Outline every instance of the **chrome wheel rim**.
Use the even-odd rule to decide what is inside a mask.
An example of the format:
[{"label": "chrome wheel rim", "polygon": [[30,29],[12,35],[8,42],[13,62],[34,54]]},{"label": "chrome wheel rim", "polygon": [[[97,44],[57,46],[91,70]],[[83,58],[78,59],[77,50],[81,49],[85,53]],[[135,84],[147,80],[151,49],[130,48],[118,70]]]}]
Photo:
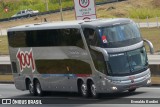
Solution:
[{"label": "chrome wheel rim", "polygon": [[31,82],[29,85],[29,91],[32,95],[33,93],[33,86]]},{"label": "chrome wheel rim", "polygon": [[87,94],[87,86],[84,84],[82,84],[81,87],[82,94],[85,95]]},{"label": "chrome wheel rim", "polygon": [[36,89],[38,94],[41,94],[41,88],[39,83],[37,83]]},{"label": "chrome wheel rim", "polygon": [[93,83],[91,86],[91,91],[93,96],[96,96],[96,87]]}]

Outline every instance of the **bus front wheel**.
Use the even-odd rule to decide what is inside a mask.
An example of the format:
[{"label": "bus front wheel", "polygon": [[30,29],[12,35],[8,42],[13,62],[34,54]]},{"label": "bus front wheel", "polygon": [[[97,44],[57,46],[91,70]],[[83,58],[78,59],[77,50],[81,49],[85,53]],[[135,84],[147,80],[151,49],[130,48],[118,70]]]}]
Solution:
[{"label": "bus front wheel", "polygon": [[88,97],[88,92],[87,85],[85,83],[81,82],[79,85],[80,94],[84,97]]},{"label": "bus front wheel", "polygon": [[93,98],[98,98],[98,95],[95,84],[92,82],[91,81],[90,86],[89,90],[90,88],[90,93]]},{"label": "bus front wheel", "polygon": [[30,80],[28,83],[28,86],[30,94],[36,96],[36,94],[34,86]]}]

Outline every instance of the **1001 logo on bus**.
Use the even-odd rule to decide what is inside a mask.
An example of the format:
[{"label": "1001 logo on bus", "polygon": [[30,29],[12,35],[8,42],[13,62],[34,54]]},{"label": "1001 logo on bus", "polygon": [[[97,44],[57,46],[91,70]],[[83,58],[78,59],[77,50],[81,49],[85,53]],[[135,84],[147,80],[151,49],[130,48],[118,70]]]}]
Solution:
[{"label": "1001 logo on bus", "polygon": [[35,70],[35,63],[34,62],[32,49],[28,52],[26,51],[24,52],[19,49],[16,56],[19,62],[20,69],[21,73],[25,67],[26,68],[27,66],[27,68],[31,68],[33,73]]}]

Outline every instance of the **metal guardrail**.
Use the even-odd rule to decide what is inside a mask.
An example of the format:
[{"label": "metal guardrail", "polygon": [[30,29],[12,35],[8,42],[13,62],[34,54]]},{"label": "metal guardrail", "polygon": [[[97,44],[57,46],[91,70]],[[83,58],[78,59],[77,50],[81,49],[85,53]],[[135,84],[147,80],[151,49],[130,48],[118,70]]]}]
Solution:
[{"label": "metal guardrail", "polygon": [[[32,14],[24,16],[16,17],[12,17],[8,18],[0,19],[0,22],[2,22],[14,20],[22,18],[25,18],[37,16],[50,14],[60,12],[60,10],[58,9],[56,10],[52,10],[44,12],[40,12],[36,14]],[[106,0],[104,1],[95,3],[97,4],[95,5],[100,5],[110,3],[116,2],[127,1],[125,0]],[[73,7],[69,7],[61,9],[64,11],[72,10],[75,8]]]}]

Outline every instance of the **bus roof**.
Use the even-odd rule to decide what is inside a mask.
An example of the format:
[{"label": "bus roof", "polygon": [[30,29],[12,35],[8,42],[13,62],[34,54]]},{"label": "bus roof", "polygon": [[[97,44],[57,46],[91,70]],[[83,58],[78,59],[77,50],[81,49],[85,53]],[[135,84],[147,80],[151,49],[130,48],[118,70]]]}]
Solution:
[{"label": "bus roof", "polygon": [[68,28],[80,28],[82,24],[83,25],[97,27],[109,26],[115,24],[127,23],[131,21],[130,19],[124,18],[111,18],[109,19],[97,19],[87,20],[83,20],[67,21],[63,21],[51,22],[39,23],[35,24],[31,24],[19,26],[13,27],[8,29],[8,32],[13,31],[26,31],[35,30],[50,29]]}]

